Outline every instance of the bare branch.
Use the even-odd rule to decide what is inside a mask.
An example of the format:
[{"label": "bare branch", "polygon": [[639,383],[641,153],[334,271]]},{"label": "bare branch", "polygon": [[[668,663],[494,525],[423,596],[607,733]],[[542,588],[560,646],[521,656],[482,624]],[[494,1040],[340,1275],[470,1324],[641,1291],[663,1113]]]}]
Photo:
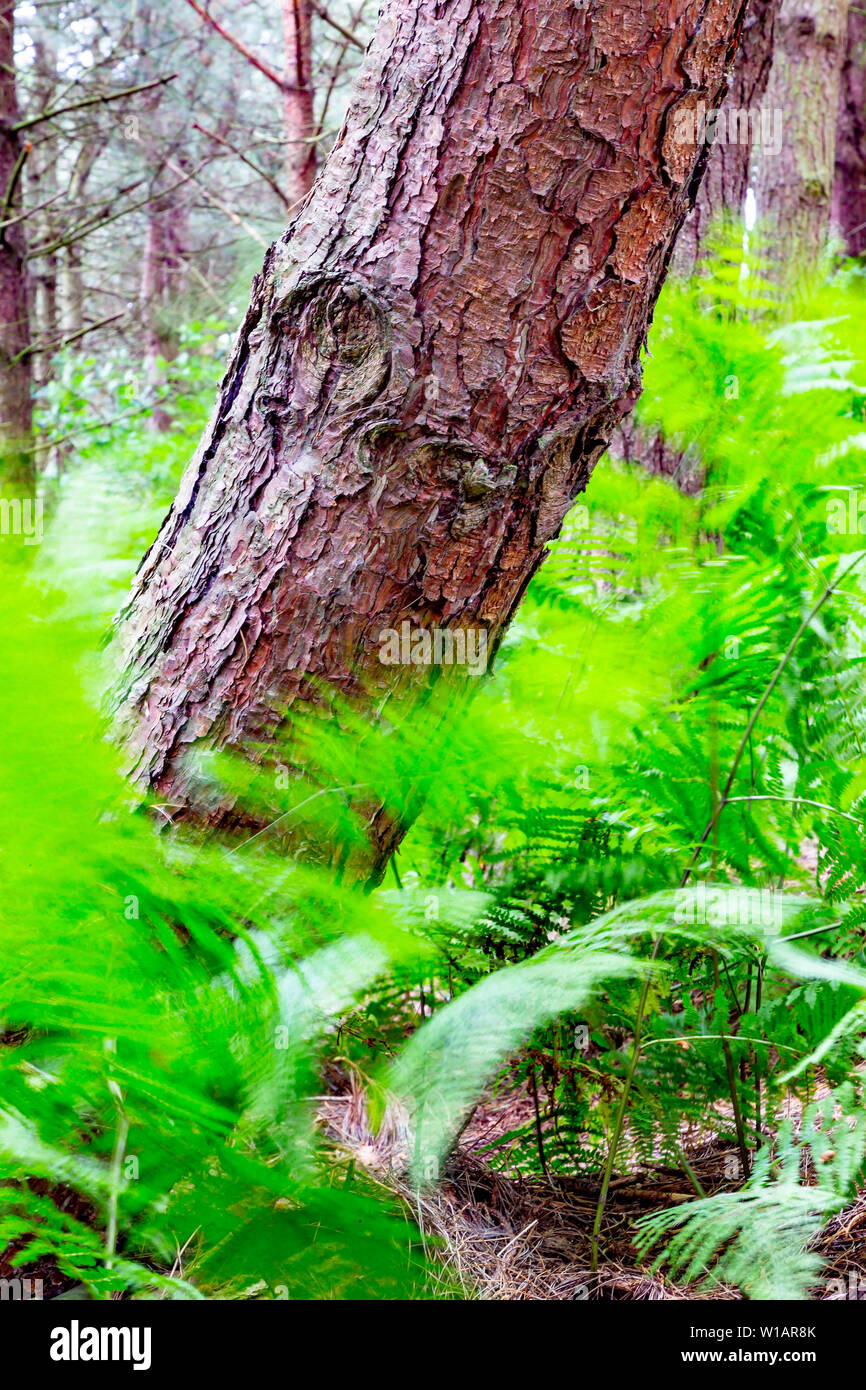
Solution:
[{"label": "bare branch", "polygon": [[[253,227],[241,217],[215,194],[196,178],[195,174],[189,174],[185,177],[193,182],[202,192],[206,199],[226,215],[235,225],[240,227],[263,248],[267,249],[268,244]],[[176,174],[183,175],[183,170],[170,159],[165,159],[166,167]]]},{"label": "bare branch", "polygon": [[342,36],[346,42],[358,48],[361,52],[365,52],[365,46],[353,33],[333,18],[325,7],[317,4],[316,0],[312,0],[312,10],[322,20]]},{"label": "bare branch", "polygon": [[[27,254],[27,259],[35,259],[50,254],[64,246],[69,246],[81,240],[95,230],[102,227],[147,205],[154,200],[153,195],[149,192],[146,197],[112,214],[107,208],[89,222],[81,223],[72,229],[70,234],[62,236],[50,243],[30,248]],[[186,173],[181,181],[162,191],[159,196],[164,197],[173,192],[184,183],[188,182],[192,176]]]},{"label": "bare branch", "polygon": [[[28,141],[21,148],[16,159],[3,200],[1,218],[5,219],[13,204],[25,162],[32,149],[32,144]],[[10,224],[4,221],[3,232]]]},{"label": "bare branch", "polygon": [[143,84],[138,85],[113,93],[100,94],[75,103],[67,104],[22,120],[12,127],[12,131],[19,132],[59,116],[100,104],[105,104],[161,86],[175,80],[179,73],[173,73]]},{"label": "bare branch", "polygon": [[228,42],[258,70],[283,91],[285,86],[282,77],[254,54],[241,40],[227,30],[205,9],[195,0],[187,0],[187,2],[201,18],[207,22],[218,34]]},{"label": "bare branch", "polygon": [[37,342],[29,345],[12,360],[9,365],[28,357],[62,349],[77,341],[89,333],[127,316],[127,309],[87,325],[68,336],[43,343]]},{"label": "bare branch", "polygon": [[244,162],[248,167],[268,184],[287,208],[288,199],[275,180],[257,165],[241,150],[237,148],[222,136],[208,129],[197,122],[193,122],[193,127],[229,150]]}]

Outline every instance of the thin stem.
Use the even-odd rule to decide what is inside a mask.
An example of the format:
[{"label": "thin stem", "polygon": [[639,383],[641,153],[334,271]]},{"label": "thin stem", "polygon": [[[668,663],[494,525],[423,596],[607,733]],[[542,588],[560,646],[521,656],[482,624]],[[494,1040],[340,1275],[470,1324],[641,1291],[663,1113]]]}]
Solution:
[{"label": "thin stem", "polygon": [[529,1079],[534,1108],[536,1138],[540,1164],[545,1180],[550,1181],[545,1155],[539,1102],[535,1071],[535,1066],[530,1067]]},{"label": "thin stem", "polygon": [[[755,1147],[757,1151],[761,1146],[761,1114],[762,1110],[761,1081],[760,1074],[756,1066],[754,1069],[755,1111]],[[761,1006],[763,971],[763,957],[757,961],[757,969],[755,1003],[755,1014],[759,1012]]]},{"label": "thin stem", "polygon": [[859,553],[832,584],[826,586],[824,593],[804,617],[782,656],[767,686],[754,708],[736,753],[720,799],[695,848],[687,870],[687,878],[698,861],[704,844],[714,830],[720,814],[731,798],[730,793],[737,775],[742,758],[751,738],[752,732],[762,712],[786,668],[804,632],[839,585],[866,557],[866,551]]},{"label": "thin stem", "polygon": [[[755,706],[737,750],[719,802],[694,851],[680,881],[680,889],[687,885],[705,843],[729,799],[740,764],[758,719],[795,651],[801,636],[833,592],[866,557],[866,552],[860,552],[831,585],[826,586],[824,594],[802,620],[781,658],[765,690]],[[649,995],[651,971],[644,982],[638,1004],[631,1052],[614,1124],[614,1130],[606,1161],[591,1238],[591,1267],[594,1273],[598,1262],[598,1237],[602,1222],[613,1168],[622,1133],[626,1113],[640,1052],[643,1019]],[[655,938],[648,964],[655,964],[664,938],[661,934]]]},{"label": "thin stem", "polygon": [[60,115],[77,111],[98,104],[105,104],[164,85],[174,80],[179,74],[173,73],[163,77],[113,93],[101,94],[73,103],[55,108],[19,121],[12,128],[16,133],[33,127],[38,124],[51,120]]},{"label": "thin stem", "polygon": [[[105,1269],[111,1269],[116,1251],[118,1228],[118,1216],[119,1196],[122,1185],[122,1168],[126,1153],[126,1147],[129,1129],[129,1123],[123,1107],[123,1094],[117,1082],[109,1074],[108,1087],[116,1106],[118,1118],[114,1145],[109,1168],[109,1193],[105,1247]],[[105,1038],[104,1043],[105,1050],[110,1056],[116,1052],[116,1039]]]},{"label": "thin stem", "polygon": [[[728,1085],[732,1106],[740,1156],[746,1178],[750,1173],[751,1165],[736,1080],[736,1075],[728,1036],[724,1029],[724,1025],[720,1021],[722,1047],[724,1056]],[[716,989],[721,990],[718,952],[714,948],[711,953]]]}]

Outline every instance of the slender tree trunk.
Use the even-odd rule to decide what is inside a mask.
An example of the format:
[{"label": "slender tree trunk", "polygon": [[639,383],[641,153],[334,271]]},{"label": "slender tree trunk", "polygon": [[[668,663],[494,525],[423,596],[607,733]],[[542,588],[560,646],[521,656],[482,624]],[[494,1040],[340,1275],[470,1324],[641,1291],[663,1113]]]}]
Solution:
[{"label": "slender tree trunk", "polygon": [[759,153],[755,190],[758,216],[768,240],[770,257],[778,273],[795,273],[815,263],[824,248],[828,237],[835,162],[835,136],[847,23],[847,0],[783,0],[776,28],[773,63],[765,98],[766,107],[781,114],[783,132],[778,153],[764,145]]},{"label": "slender tree trunk", "polygon": [[[24,233],[22,223],[0,228],[0,487],[6,491],[31,493],[35,485],[32,422],[31,346]],[[14,0],[0,0],[0,222],[10,222],[20,210],[20,187],[26,150],[14,128],[19,116],[17,94],[14,46]]]},{"label": "slender tree trunk", "polygon": [[[53,200],[58,192],[56,154],[46,141],[34,149],[28,160],[25,172],[31,202],[35,205],[50,204],[32,218],[37,243],[52,244],[60,230]],[[56,251],[40,258],[32,274],[33,298],[33,331],[39,347],[55,343],[60,337],[58,310],[58,259]],[[38,109],[49,110],[57,82],[57,61],[52,36],[47,39],[41,36],[35,43],[34,70],[37,78],[34,99]],[[35,354],[33,362],[33,381],[38,388],[50,379],[52,353],[48,350]]]},{"label": "slender tree trunk", "polygon": [[[149,177],[149,200],[147,205],[139,304],[143,334],[142,359],[147,399],[153,404],[148,417],[149,428],[161,433],[169,432],[173,417],[165,403],[168,381],[166,365],[175,356],[175,346],[168,325],[169,300],[176,256],[175,238],[172,232],[174,212],[171,200],[160,194],[166,142],[162,89],[156,89],[145,101],[146,117],[142,132],[144,160]],[[140,0],[136,12],[136,27],[140,81],[151,81],[158,76],[153,54],[159,28],[151,5]]]},{"label": "slender tree trunk", "polygon": [[842,70],[837,128],[835,177],[833,196],[833,222],[843,240],[849,255],[859,257],[866,255],[866,11],[863,7],[863,0],[857,0],[849,6],[846,52]]},{"label": "slender tree trunk", "polygon": [[698,190],[694,207],[688,216],[677,239],[672,264],[673,274],[689,276],[702,256],[709,227],[725,217],[741,221],[752,169],[753,147],[772,139],[776,128],[763,101],[772,67],[774,30],[781,0],[750,0],[728,95],[721,109],[721,120],[707,124],[706,135],[716,137],[710,147],[706,172]]},{"label": "slender tree trunk", "polygon": [[[75,241],[63,248],[60,279],[61,295],[62,329],[64,337],[69,337],[79,332],[84,325],[84,292],[82,250],[82,241]],[[79,209],[84,203],[87,186],[96,156],[96,149],[92,141],[83,143],[78,153],[70,180],[67,199],[70,206]]]},{"label": "slender tree trunk", "polygon": [[60,278],[63,336],[69,337],[79,332],[83,325],[84,290],[81,244],[76,242],[64,247]]},{"label": "slender tree trunk", "polygon": [[312,7],[309,0],[282,0],[283,25],[285,52],[284,75],[284,113],[287,145],[286,164],[286,194],[290,208],[301,202],[312,188],[316,173],[316,158],[313,79],[312,74]]},{"label": "slender tree trunk", "polygon": [[151,428],[159,432],[167,432],[171,427],[171,414],[162,402],[166,392],[167,381],[166,364],[174,354],[173,345],[164,327],[165,319],[169,253],[167,229],[171,214],[156,198],[148,205],[140,293],[139,299],[143,332],[143,361],[148,394],[153,403],[148,419]]},{"label": "slender tree trunk", "polygon": [[[142,565],[120,627],[129,676],[122,712],[135,777],[179,803],[196,799],[195,775],[184,753],[198,740],[224,745],[271,733],[286,709],[324,699],[324,686],[372,711],[388,696],[429,684],[430,668],[382,664],[384,630],[481,628],[494,649],[569,509],[588,481],[614,424],[639,391],[639,356],[674,238],[689,205],[696,155],[677,138],[683,112],[720,102],[745,5],[738,0],[661,0],[652,8],[603,0],[590,12],[561,0],[387,0],[341,136],[310,198],[257,277],[214,415],[158,538]],[[390,854],[406,827],[380,806],[365,806],[374,874]],[[474,683],[466,666],[440,670],[455,697]]]}]

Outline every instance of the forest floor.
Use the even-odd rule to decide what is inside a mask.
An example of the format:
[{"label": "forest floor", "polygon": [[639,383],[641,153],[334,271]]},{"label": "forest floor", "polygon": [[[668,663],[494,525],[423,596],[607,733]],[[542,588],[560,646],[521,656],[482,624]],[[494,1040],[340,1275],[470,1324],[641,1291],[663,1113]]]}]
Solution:
[{"label": "forest floor", "polygon": [[[599,1193],[596,1176],[543,1178],[498,1172],[477,1151],[525,1120],[532,1101],[520,1090],[478,1109],[446,1165],[441,1183],[419,1195],[407,1181],[409,1131],[405,1116],[389,1111],[375,1136],[369,1128],[364,1097],[349,1084],[321,1104],[323,1129],[376,1181],[396,1193],[428,1239],[428,1253],[443,1266],[443,1285],[453,1280],[468,1298],[510,1301],[740,1299],[739,1290],[719,1284],[687,1287],[652,1269],[652,1259],[640,1260],[633,1243],[634,1222],[648,1214],[697,1198],[686,1168],[664,1165],[612,1177],[599,1242],[598,1272],[591,1271],[591,1236]],[[814,1249],[826,1263],[814,1298],[866,1297],[866,1194],[826,1224]],[[737,1148],[712,1137],[687,1149],[688,1164],[707,1196],[741,1185],[727,1175],[736,1169]]]},{"label": "forest floor", "polygon": [[[442,1294],[481,1300],[520,1301],[740,1299],[739,1290],[717,1284],[685,1287],[639,1258],[633,1243],[634,1222],[649,1214],[696,1198],[691,1179],[685,1168],[660,1164],[612,1178],[599,1243],[598,1272],[591,1269],[591,1236],[599,1190],[598,1178],[509,1174],[494,1169],[481,1153],[496,1139],[525,1123],[533,1103],[519,1086],[479,1106],[437,1185],[418,1194],[408,1180],[410,1129],[404,1112],[390,1107],[375,1134],[369,1124],[365,1095],[343,1071],[330,1070],[331,1094],[320,1098],[319,1117],[323,1133],[373,1181],[394,1194],[423,1233],[427,1255],[442,1272]],[[866,1298],[866,1194],[826,1224],[814,1248],[825,1262],[816,1299]],[[740,1185],[727,1175],[736,1170],[736,1148],[712,1137],[687,1148],[688,1165],[707,1195]],[[48,1257],[15,1271],[9,1262],[14,1246],[0,1253],[0,1278],[21,1275],[43,1279],[43,1298],[80,1296]],[[96,1214],[73,1192],[53,1187],[51,1196],[67,1214],[89,1223]],[[792,1105],[779,1118],[797,1119]]]}]

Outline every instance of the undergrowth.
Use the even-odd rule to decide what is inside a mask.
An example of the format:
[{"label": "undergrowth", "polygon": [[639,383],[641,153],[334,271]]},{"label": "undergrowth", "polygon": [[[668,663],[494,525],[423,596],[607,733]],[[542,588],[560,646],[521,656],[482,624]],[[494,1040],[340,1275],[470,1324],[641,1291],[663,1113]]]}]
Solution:
[{"label": "undergrowth", "polygon": [[[732,1189],[650,1217],[636,1238],[679,1277],[732,1282],[750,1297],[807,1297],[821,1270],[809,1243],[862,1181],[866,1138],[861,1115],[866,925],[863,650],[866,502],[860,512],[865,384],[862,276],[845,269],[787,310],[772,301],[755,263],[725,245],[699,281],[666,287],[654,324],[640,419],[702,473],[697,494],[607,458],[555,543],[466,718],[453,719],[434,687],[424,711],[394,711],[372,731],[351,713],[315,729],[316,779],[308,787],[262,769],[243,784],[274,828],[235,845],[173,829],[169,807],[145,807],[124,783],[97,704],[114,676],[100,642],[144,541],[173,486],[188,440],[183,430],[157,445],[142,427],[123,450],[111,432],[79,452],[52,487],[46,541],[27,561],[3,551],[1,728],[8,758],[0,796],[0,1031],[0,1244],[23,1266],[45,1256],[98,1297],[430,1297],[432,1287],[416,1233],[394,1201],[321,1133],[316,1109],[328,1063],[364,1077],[374,1113],[394,1093],[410,1108],[415,1180],[430,1183],[484,1094],[527,1082],[535,1115],[488,1146],[489,1163],[546,1179],[683,1160],[691,1137],[718,1136],[737,1156]],[[278,831],[288,818],[316,842],[340,846],[363,833],[336,789],[365,787],[396,814],[422,808],[382,886],[363,893],[329,867],[288,861]],[[802,1115],[792,1127],[776,1122],[783,1100]],[[78,1216],[56,1197],[76,1193]]]}]

